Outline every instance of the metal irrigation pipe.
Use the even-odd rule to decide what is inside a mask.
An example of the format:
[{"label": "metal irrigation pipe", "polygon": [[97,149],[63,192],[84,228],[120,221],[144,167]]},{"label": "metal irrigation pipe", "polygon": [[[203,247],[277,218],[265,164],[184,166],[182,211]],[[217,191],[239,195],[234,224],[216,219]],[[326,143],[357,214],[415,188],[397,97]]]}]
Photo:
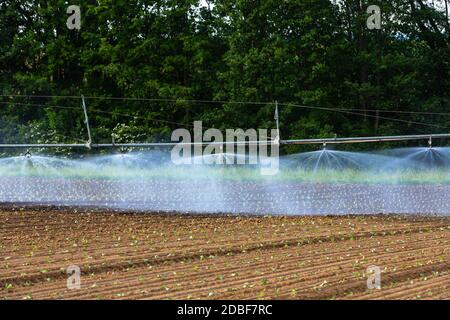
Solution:
[{"label": "metal irrigation pipe", "polygon": [[26,149],[45,148],[49,149],[54,148],[88,148],[88,144],[0,144],[0,149],[16,149],[14,148],[22,149]]},{"label": "metal irrigation pipe", "polygon": [[0,149],[12,149],[16,148],[23,149],[28,149],[45,148],[49,149],[54,148],[83,148],[90,149],[113,148],[148,148],[165,147],[184,146],[188,146],[225,145],[234,145],[238,146],[247,145],[273,145],[278,143],[274,141],[236,141],[234,142],[196,142],[190,143],[182,142],[138,143],[131,143],[97,144],[93,143],[79,144],[0,144]]},{"label": "metal irrigation pipe", "polygon": [[286,140],[281,140],[280,144],[292,145],[293,144],[301,144],[305,145],[310,144],[343,144],[358,143],[381,142],[403,141],[420,140],[429,140],[443,138],[450,138],[450,134],[430,134],[428,135],[413,135],[391,136],[384,136],[366,137],[344,138],[328,138],[308,139]]},{"label": "metal irrigation pipe", "polygon": [[325,144],[344,144],[359,143],[382,142],[402,141],[421,140],[428,140],[429,144],[433,139],[438,139],[442,138],[446,139],[450,139],[450,134],[430,134],[428,135],[413,135],[391,136],[360,137],[342,138],[326,138],[310,139],[280,140],[279,142],[276,140],[252,141],[216,142],[172,142],[138,143],[118,143],[96,144],[88,142],[85,144],[0,144],[0,149],[4,149],[8,148],[12,149],[17,148],[31,149],[36,148],[79,148],[95,149],[108,148],[150,148],[163,147],[186,146],[190,146],[221,145],[219,146],[234,145],[238,146],[247,145],[302,145]]}]

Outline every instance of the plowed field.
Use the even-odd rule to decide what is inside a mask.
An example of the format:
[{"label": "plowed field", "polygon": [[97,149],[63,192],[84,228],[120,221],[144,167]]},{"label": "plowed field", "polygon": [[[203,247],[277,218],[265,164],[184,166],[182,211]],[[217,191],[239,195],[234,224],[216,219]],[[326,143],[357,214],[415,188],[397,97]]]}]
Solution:
[{"label": "plowed field", "polygon": [[[248,216],[117,213],[110,211],[47,208],[43,209],[3,207],[0,211],[0,299],[386,299],[450,299],[450,217],[431,217],[383,215],[341,216]],[[366,269],[370,264],[381,268],[381,289],[368,289]],[[72,265],[80,266],[81,274],[81,288],[68,290],[67,285],[67,268]]]}]

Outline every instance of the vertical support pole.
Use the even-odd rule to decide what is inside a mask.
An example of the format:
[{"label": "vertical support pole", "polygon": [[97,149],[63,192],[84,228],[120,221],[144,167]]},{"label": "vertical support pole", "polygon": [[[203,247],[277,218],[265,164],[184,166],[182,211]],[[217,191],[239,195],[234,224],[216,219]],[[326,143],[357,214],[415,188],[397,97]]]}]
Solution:
[{"label": "vertical support pole", "polygon": [[82,95],[81,97],[82,101],[82,105],[84,113],[85,118],[85,122],[84,120],[86,127],[88,136],[88,140],[86,144],[87,149],[91,149],[92,143],[91,133],[89,124],[89,120],[86,106],[84,96]]},{"label": "vertical support pole", "polygon": [[278,103],[279,102],[275,101],[275,114],[274,119],[276,120],[276,124],[277,136],[275,140],[276,143],[279,143],[281,138],[280,134],[279,123],[279,116]]}]

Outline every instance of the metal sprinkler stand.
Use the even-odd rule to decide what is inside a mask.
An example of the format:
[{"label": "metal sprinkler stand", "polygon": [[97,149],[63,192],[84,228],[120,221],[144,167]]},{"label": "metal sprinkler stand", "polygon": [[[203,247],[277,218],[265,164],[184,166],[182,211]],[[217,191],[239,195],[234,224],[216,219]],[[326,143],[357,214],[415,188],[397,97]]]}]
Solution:
[{"label": "metal sprinkler stand", "polygon": [[275,139],[274,140],[275,143],[279,145],[280,143],[281,138],[279,124],[279,116],[278,105],[278,101],[276,101],[275,104],[275,117],[274,117],[276,121],[276,127],[277,135]]},{"label": "metal sprinkler stand", "polygon": [[81,96],[82,101],[82,105],[84,113],[85,119],[85,123],[87,131],[88,136],[88,140],[86,143],[86,147],[90,150],[92,146],[92,140],[90,128],[89,124],[89,120],[86,106],[85,102],[84,95]]}]

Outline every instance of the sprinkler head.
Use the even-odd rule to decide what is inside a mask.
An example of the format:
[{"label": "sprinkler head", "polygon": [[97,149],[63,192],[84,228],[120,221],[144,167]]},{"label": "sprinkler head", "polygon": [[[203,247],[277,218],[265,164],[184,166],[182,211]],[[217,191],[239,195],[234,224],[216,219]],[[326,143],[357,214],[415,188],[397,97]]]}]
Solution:
[{"label": "sprinkler head", "polygon": [[428,141],[428,144],[429,148],[432,148],[432,137],[430,137]]},{"label": "sprinkler head", "polygon": [[29,150],[28,149],[24,155],[26,158],[31,158],[32,155],[31,154]]},{"label": "sprinkler head", "polygon": [[323,146],[323,150],[327,150],[327,145],[324,141]]}]

